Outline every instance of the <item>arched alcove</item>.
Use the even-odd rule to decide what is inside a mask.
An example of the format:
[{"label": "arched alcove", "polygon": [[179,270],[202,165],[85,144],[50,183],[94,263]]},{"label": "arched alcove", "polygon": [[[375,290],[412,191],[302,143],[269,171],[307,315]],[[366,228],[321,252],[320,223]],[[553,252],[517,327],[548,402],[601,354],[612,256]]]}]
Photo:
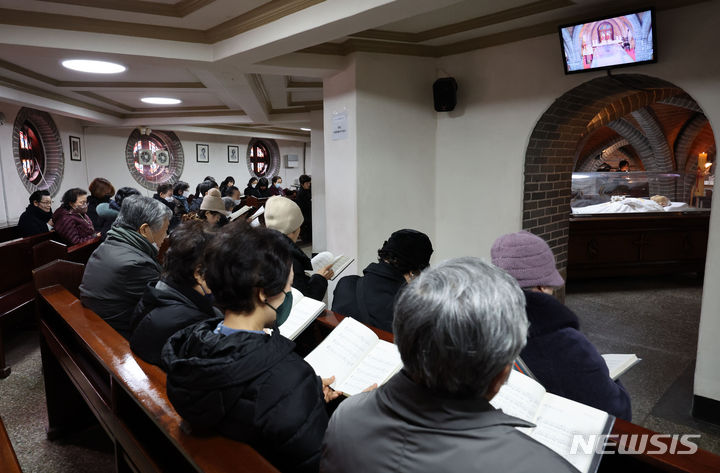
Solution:
[{"label": "arched alcove", "polygon": [[[62,143],[59,132],[51,116],[46,112],[24,107],[19,110],[14,123],[12,138],[12,148],[17,171],[22,182],[29,193],[42,189],[48,190],[52,196],[56,195],[62,182],[64,167],[64,155]],[[37,142],[35,146],[41,149],[42,156],[27,154],[33,140]],[[29,156],[34,168],[32,173],[28,173],[28,166]],[[26,133],[31,134],[33,139],[29,139]]]},{"label": "arched alcove", "polygon": [[[653,129],[651,120],[646,120],[647,106],[657,103],[666,103],[688,108],[697,107],[685,92],[673,84],[658,78],[634,74],[625,74],[596,78],[578,86],[559,97],[539,119],[530,137],[525,159],[525,171],[523,209],[523,228],[545,239],[553,250],[560,270],[565,276],[568,260],[568,243],[571,191],[571,176],[578,157],[578,146],[586,141],[590,134],[602,127],[608,126],[621,131],[621,135],[632,144],[637,141],[636,146],[654,147],[659,130]],[[676,161],[673,151],[655,146],[651,153],[647,150],[637,150],[645,169],[655,171],[670,171],[680,166],[680,171],[692,170],[697,164],[697,156],[687,155]],[[647,139],[643,143],[635,139],[640,133]],[[633,113],[632,121],[623,118]],[[709,153],[715,153],[714,145]],[[687,146],[679,142],[677,146]]]}]

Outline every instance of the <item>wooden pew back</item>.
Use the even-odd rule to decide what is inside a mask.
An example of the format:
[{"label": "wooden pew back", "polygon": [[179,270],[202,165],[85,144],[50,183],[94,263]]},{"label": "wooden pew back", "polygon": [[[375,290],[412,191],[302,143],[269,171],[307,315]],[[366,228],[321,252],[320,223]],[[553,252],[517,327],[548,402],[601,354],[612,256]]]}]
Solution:
[{"label": "wooden pew back", "polygon": [[52,286],[39,289],[41,297],[38,306],[39,322],[43,337],[43,369],[48,397],[48,415],[51,432],[69,428],[74,416],[66,414],[68,403],[59,398],[73,390],[79,393],[115,444],[116,448],[116,462],[122,466],[121,471],[159,472],[168,471],[240,472],[278,472],[275,468],[248,445],[219,436],[201,437],[189,435],[182,427],[182,421],[167,398],[165,373],[158,367],[146,363],[133,355],[126,340],[97,315],[83,306],[75,296],[62,286]]},{"label": "wooden pew back", "polygon": [[4,425],[1,417],[0,419],[0,471],[4,473],[21,473],[21,469],[17,458]]},{"label": "wooden pew back", "polygon": [[32,280],[33,256],[32,250],[34,245],[50,239],[54,232],[48,232],[16,240],[0,243],[0,260],[6,269],[0,273],[0,294],[24,284],[31,284]]}]

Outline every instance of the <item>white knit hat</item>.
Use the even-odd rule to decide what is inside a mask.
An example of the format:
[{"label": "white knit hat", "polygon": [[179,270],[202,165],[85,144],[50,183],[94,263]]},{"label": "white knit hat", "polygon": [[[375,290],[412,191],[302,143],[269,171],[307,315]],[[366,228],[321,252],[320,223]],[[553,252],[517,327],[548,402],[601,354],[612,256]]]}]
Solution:
[{"label": "white knit hat", "polygon": [[280,196],[272,196],[267,201],[265,205],[265,223],[267,228],[273,229],[287,235],[297,230],[302,225],[304,218],[300,209],[296,203],[288,198]]},{"label": "white knit hat", "polygon": [[203,199],[201,203],[200,210],[214,211],[226,216],[230,213],[226,211],[224,202],[221,197],[220,191],[215,188],[211,188],[207,193]]}]

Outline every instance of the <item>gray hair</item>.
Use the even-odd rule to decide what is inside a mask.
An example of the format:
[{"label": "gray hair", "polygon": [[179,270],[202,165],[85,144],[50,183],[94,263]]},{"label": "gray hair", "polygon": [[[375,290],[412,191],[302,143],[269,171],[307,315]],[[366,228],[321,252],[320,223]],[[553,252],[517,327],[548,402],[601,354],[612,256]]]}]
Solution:
[{"label": "gray hair", "polygon": [[423,272],[400,293],[394,307],[394,335],[405,369],[413,380],[437,394],[457,398],[478,398],[485,395],[493,379],[517,357],[526,343],[528,324],[525,308],[525,296],[515,279],[497,267],[473,257],[464,257],[447,261]]},{"label": "gray hair", "polygon": [[123,226],[138,230],[143,224],[147,223],[153,231],[159,230],[165,222],[171,218],[172,213],[168,206],[156,199],[139,195],[133,195],[123,199],[120,212],[113,225],[114,226]]},{"label": "gray hair", "polygon": [[229,212],[234,208],[235,204],[234,200],[230,197],[224,197],[222,198],[225,208],[225,210]]}]

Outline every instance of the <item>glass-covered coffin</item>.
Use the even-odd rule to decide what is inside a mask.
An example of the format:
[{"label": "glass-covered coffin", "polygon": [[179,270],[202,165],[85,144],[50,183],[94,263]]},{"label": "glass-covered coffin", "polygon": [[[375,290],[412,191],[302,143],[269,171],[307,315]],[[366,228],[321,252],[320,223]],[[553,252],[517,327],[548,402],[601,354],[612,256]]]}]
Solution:
[{"label": "glass-covered coffin", "polygon": [[584,215],[655,212],[683,212],[710,211],[706,208],[698,208],[701,204],[700,196],[704,196],[707,190],[712,188],[712,181],[704,180],[699,186],[694,175],[689,176],[685,174],[648,172],[576,172],[572,173],[571,198],[572,215]]}]

